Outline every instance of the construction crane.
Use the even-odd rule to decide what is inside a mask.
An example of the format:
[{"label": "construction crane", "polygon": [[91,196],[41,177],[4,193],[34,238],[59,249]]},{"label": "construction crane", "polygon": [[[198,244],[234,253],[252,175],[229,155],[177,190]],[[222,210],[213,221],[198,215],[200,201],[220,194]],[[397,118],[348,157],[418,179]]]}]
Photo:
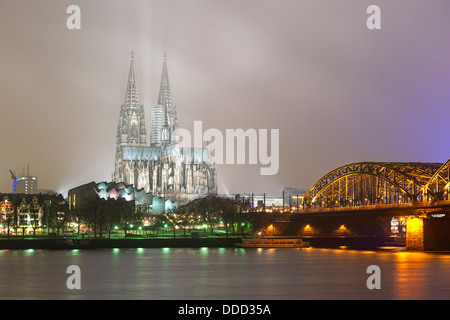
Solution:
[{"label": "construction crane", "polygon": [[11,179],[13,179],[13,184],[12,189],[13,187],[13,193],[16,193],[16,186],[17,178],[15,174],[15,170],[14,172],[11,170],[9,170],[9,171],[11,175]]}]

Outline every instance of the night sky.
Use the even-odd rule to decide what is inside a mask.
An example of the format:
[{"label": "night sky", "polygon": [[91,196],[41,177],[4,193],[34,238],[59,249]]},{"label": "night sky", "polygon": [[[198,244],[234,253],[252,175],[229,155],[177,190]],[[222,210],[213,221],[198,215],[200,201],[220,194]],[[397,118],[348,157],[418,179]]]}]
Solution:
[{"label": "night sky", "polygon": [[[260,165],[217,165],[219,192],[281,194],[283,186],[307,189],[324,174],[346,163],[366,161],[444,162],[450,157],[449,121],[450,117],[450,17],[450,1],[280,0],[234,0],[76,1],[0,1],[0,89],[1,125],[0,192],[11,192],[10,168],[20,175],[29,162],[31,174],[39,177],[38,187],[64,193],[70,188],[93,181],[110,181],[114,168],[115,140],[120,108],[124,102],[131,51],[134,50],[137,78],[141,101],[145,107],[148,135],[150,131],[150,109],[157,101],[164,55],[166,51],[173,99],[177,107],[180,127],[192,130],[194,120],[203,120],[203,129],[280,129],[280,161],[278,174],[270,176],[260,176]],[[67,6],[77,4],[81,10],[81,30],[69,30],[66,26]],[[369,30],[366,25],[368,5],[377,4],[381,9],[381,30]]]}]

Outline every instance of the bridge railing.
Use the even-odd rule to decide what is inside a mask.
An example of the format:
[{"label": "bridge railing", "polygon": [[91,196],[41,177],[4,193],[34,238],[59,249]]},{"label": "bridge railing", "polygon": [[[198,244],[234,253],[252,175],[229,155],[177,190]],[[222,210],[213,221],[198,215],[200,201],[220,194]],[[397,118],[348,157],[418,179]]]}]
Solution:
[{"label": "bridge railing", "polygon": [[346,211],[352,210],[356,211],[361,210],[372,210],[388,208],[404,208],[411,207],[414,205],[411,203],[397,203],[393,204],[378,204],[372,205],[354,206],[342,207],[326,208],[308,209],[304,210],[300,210],[299,213],[306,213],[325,212]]},{"label": "bridge railing", "polygon": [[391,208],[399,208],[422,207],[433,207],[446,206],[450,206],[450,200],[440,200],[442,201],[432,202],[433,201],[410,203],[402,203],[380,204],[357,206],[339,207],[327,208],[305,209],[293,210],[289,213],[296,214],[296,213],[300,214],[308,213],[329,212],[333,212],[348,211],[355,210],[353,211],[366,210],[373,210]]}]

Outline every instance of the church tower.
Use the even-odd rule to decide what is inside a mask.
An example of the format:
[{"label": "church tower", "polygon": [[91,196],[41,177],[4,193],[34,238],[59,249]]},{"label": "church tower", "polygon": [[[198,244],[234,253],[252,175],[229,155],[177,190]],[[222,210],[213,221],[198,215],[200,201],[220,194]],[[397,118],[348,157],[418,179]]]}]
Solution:
[{"label": "church tower", "polygon": [[118,128],[117,131],[117,145],[126,146],[124,145],[143,146],[147,145],[147,138],[145,121],[144,106],[140,103],[139,94],[136,78],[135,70],[134,55],[132,51],[127,87],[125,101],[121,108]]},{"label": "church tower", "polygon": [[172,100],[171,90],[169,80],[166,55],[164,55],[164,60],[162,72],[158,103],[152,106],[152,120],[151,143],[154,144],[169,144],[177,141],[177,135],[178,123],[176,107]]},{"label": "church tower", "polygon": [[145,168],[139,163],[123,163],[123,153],[124,147],[142,147],[147,146],[147,138],[144,108],[140,101],[136,77],[134,55],[132,50],[126,93],[124,104],[122,104],[120,112],[119,123],[117,128],[116,143],[115,170],[113,180],[117,182],[124,182],[127,184],[131,184],[137,189],[141,188],[144,184],[146,179]]},{"label": "church tower", "polygon": [[178,141],[178,123],[176,107],[172,99],[166,56],[163,63],[160,88],[157,103],[152,106],[151,115],[151,132],[149,144],[146,135],[144,108],[140,101],[135,70],[134,56],[132,53],[128,78],[125,100],[121,107],[116,139],[115,169],[112,180],[117,183],[122,182],[126,185],[130,185],[138,192],[144,191],[165,200],[176,201],[183,203],[207,195],[217,193],[217,183],[215,167],[207,148],[190,148],[181,147]]}]

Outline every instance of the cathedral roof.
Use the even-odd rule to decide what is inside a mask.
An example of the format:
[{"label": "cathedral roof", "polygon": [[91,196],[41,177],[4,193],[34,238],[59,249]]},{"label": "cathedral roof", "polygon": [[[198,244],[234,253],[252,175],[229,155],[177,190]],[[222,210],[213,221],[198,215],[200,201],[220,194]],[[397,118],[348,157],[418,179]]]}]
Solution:
[{"label": "cathedral roof", "polygon": [[148,147],[144,146],[126,146],[122,147],[123,160],[127,161],[146,160],[154,161],[168,159],[166,160],[181,159],[186,163],[201,164],[203,163],[208,164],[212,164],[213,162],[209,149],[205,148],[189,148],[181,147],[175,143],[164,148],[152,146]]}]

